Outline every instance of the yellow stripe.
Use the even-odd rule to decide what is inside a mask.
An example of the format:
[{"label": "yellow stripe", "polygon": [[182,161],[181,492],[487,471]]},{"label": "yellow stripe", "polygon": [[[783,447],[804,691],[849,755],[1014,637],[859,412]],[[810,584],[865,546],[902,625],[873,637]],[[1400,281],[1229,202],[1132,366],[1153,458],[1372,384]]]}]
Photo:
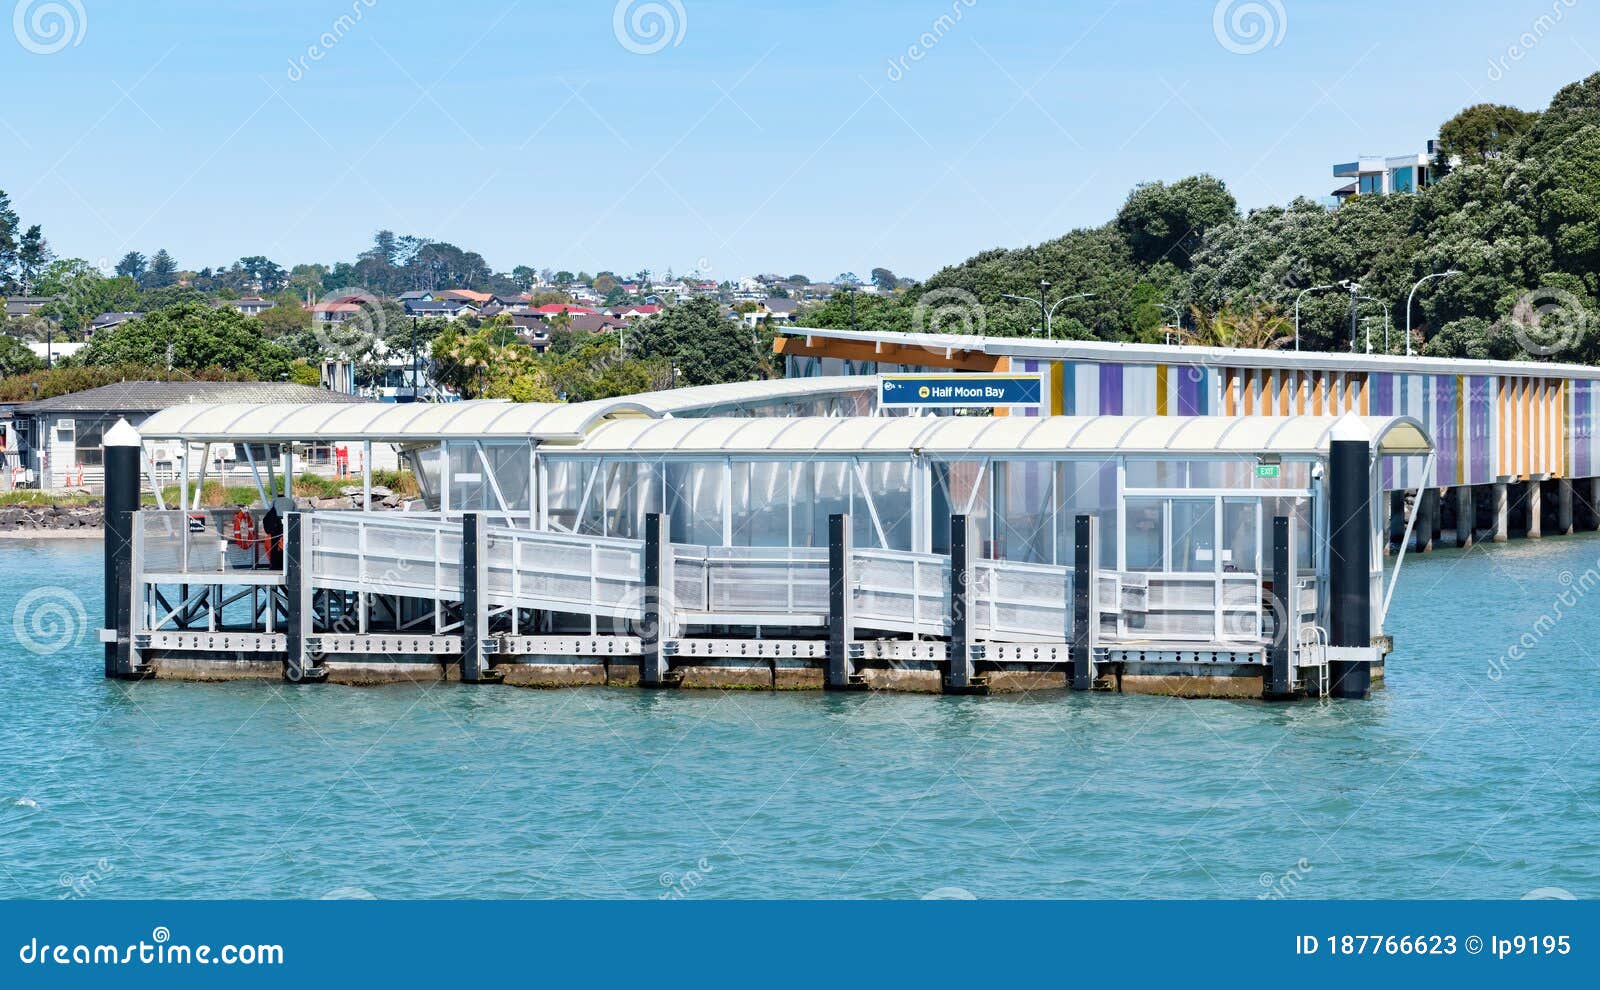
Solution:
[{"label": "yellow stripe", "polygon": [[1169,377],[1169,365],[1159,364],[1156,367],[1156,415],[1164,417],[1169,415],[1168,381]]},{"label": "yellow stripe", "polygon": [[1065,378],[1066,370],[1063,362],[1052,362],[1051,367],[1051,416],[1061,416],[1066,414],[1065,405]]}]

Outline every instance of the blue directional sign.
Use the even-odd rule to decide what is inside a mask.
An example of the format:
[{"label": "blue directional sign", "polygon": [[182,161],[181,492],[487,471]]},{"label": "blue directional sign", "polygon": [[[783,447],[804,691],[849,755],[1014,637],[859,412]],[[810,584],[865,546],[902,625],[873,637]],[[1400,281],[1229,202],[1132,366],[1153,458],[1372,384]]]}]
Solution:
[{"label": "blue directional sign", "polygon": [[968,408],[1023,407],[1040,405],[1043,394],[1043,377],[1036,375],[975,374],[906,374],[882,376],[880,392],[880,406],[887,407]]}]

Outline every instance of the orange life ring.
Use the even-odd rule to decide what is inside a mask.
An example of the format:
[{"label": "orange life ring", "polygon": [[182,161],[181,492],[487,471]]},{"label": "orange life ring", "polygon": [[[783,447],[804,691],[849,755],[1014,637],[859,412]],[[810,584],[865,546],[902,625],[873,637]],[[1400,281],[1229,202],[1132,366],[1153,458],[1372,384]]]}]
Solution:
[{"label": "orange life ring", "polygon": [[248,550],[257,540],[257,531],[253,517],[243,509],[237,511],[232,521],[232,541],[240,550]]}]

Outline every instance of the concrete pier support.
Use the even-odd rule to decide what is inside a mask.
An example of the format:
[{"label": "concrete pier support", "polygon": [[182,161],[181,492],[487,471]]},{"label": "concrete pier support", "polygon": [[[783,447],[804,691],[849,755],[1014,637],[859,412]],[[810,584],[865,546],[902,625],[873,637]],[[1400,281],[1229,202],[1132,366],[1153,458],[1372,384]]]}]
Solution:
[{"label": "concrete pier support", "polygon": [[1406,537],[1407,509],[1407,493],[1401,489],[1389,493],[1385,549],[1386,554],[1397,548]]},{"label": "concrete pier support", "polygon": [[667,686],[669,662],[665,652],[665,643],[671,636],[672,610],[670,600],[672,592],[672,554],[668,516],[658,513],[646,514],[643,559],[644,596],[641,635],[641,663],[640,686],[658,688]]},{"label": "concrete pier support", "polygon": [[1497,482],[1492,486],[1491,501],[1491,511],[1493,531],[1492,541],[1496,543],[1508,542],[1509,534],[1509,485],[1504,482]]},{"label": "concrete pier support", "polygon": [[951,635],[948,651],[948,672],[945,682],[946,692],[959,694],[972,692],[974,671],[971,658],[970,625],[970,603],[972,569],[970,556],[971,534],[969,519],[966,515],[952,515],[949,520],[950,552],[950,567]]},{"label": "concrete pier support", "polygon": [[1073,602],[1072,678],[1071,687],[1074,691],[1091,691],[1095,678],[1094,650],[1099,617],[1095,606],[1096,574],[1099,561],[1098,521],[1093,515],[1081,514],[1075,518]]},{"label": "concrete pier support", "polygon": [[[1330,647],[1341,650],[1369,651],[1372,647],[1371,603],[1372,537],[1371,440],[1361,423],[1347,416],[1335,426],[1330,444],[1329,469],[1329,571]],[[1330,691],[1335,698],[1366,698],[1371,692],[1371,661],[1366,659],[1341,659],[1329,661]]]},{"label": "concrete pier support", "polygon": [[1557,530],[1560,535],[1571,535],[1574,531],[1574,505],[1572,480],[1564,478],[1557,481]]},{"label": "concrete pier support", "polygon": [[849,651],[855,636],[853,609],[853,588],[850,580],[851,532],[848,515],[831,514],[828,521],[829,573],[829,614],[824,687],[829,690],[858,690],[867,687],[856,675]]},{"label": "concrete pier support", "polygon": [[1531,539],[1541,539],[1543,516],[1542,483],[1536,480],[1530,480],[1525,487],[1524,503],[1526,518],[1526,538]]},{"label": "concrete pier support", "polygon": [[1475,540],[1476,522],[1477,516],[1476,511],[1475,488],[1463,485],[1454,489],[1456,512],[1456,532],[1455,543],[1458,548],[1470,548]]},{"label": "concrete pier support", "polygon": [[132,638],[135,512],[139,509],[140,465],[143,438],[124,420],[119,420],[103,437],[103,452],[105,487],[104,521],[104,623],[101,638],[104,645],[104,677],[126,679],[144,676]]},{"label": "concrete pier support", "polygon": [[1415,529],[1415,550],[1420,553],[1432,553],[1439,526],[1440,494],[1438,489],[1430,488],[1422,491],[1418,517]]}]

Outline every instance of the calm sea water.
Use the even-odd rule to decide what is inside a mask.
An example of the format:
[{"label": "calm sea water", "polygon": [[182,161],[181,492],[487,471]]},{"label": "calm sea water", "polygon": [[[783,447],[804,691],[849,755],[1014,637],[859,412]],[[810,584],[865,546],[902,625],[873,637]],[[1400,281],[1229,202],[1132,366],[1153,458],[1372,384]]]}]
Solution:
[{"label": "calm sea water", "polygon": [[[0,896],[291,898],[722,897],[1243,898],[1518,897],[1549,888],[1600,897],[1600,586],[1583,602],[1584,574],[1600,566],[1600,540],[1582,537],[1412,558],[1390,619],[1399,644],[1386,687],[1370,702],[1290,705],[1059,694],[990,699],[432,687],[364,689],[276,685],[108,684],[99,676],[100,544],[0,543]],[[47,633],[13,622],[21,603],[29,616],[51,606],[81,634],[42,656],[27,648]],[[1491,663],[1526,634],[1529,654],[1490,677]]]}]

